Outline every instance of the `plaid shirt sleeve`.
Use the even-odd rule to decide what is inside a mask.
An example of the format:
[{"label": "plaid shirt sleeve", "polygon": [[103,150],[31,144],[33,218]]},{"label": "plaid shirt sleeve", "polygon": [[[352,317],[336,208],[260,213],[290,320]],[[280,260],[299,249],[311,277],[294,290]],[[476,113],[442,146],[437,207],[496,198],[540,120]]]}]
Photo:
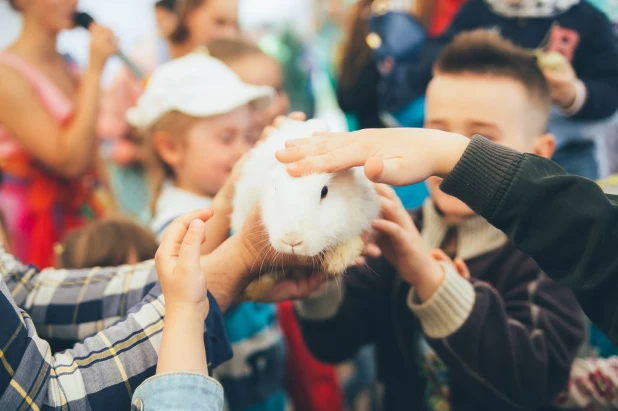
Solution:
[{"label": "plaid shirt sleeve", "polygon": [[139,303],[157,283],[157,276],[153,261],[115,268],[97,268],[81,270],[60,270],[48,269],[41,271],[32,266],[25,266],[0,247],[0,275],[4,278],[13,299],[17,306],[29,313],[40,338],[79,341],[107,327],[126,315],[129,309]]},{"label": "plaid shirt sleeve", "polygon": [[[155,373],[165,310],[164,300],[158,285],[153,287],[141,302],[129,310],[126,316],[68,351],[51,356],[49,345],[38,335],[33,317],[17,307],[11,294],[20,295],[16,286],[9,290],[5,278],[23,285],[41,283],[32,279],[38,275],[34,269],[24,267],[6,254],[0,254],[0,319],[0,410],[88,410],[129,409],[133,392],[142,382]],[[210,310],[206,325],[205,341],[209,364],[213,368],[232,357],[231,351],[224,328],[222,314],[214,298],[209,294]],[[55,293],[37,296],[27,294],[22,300],[27,306],[44,308],[44,302],[61,304]],[[56,272],[71,278],[84,287],[85,279],[74,276],[72,272]],[[95,295],[77,291],[78,295],[92,297],[78,301],[96,301]],[[75,302],[73,297],[68,304],[74,312]],[[82,277],[93,278],[86,273],[82,272]],[[98,298],[103,299],[105,294],[101,293]],[[55,273],[49,270],[48,275]]]}]

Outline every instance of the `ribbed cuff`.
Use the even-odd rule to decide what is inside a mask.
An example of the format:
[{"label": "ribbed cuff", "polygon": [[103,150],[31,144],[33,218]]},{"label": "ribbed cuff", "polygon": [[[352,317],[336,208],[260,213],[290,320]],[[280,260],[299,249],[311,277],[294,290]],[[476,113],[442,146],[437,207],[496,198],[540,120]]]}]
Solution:
[{"label": "ribbed cuff", "polygon": [[470,282],[460,276],[450,264],[439,262],[446,274],[445,278],[440,287],[429,300],[421,304],[416,304],[415,292],[412,288],[408,295],[407,302],[408,306],[421,322],[424,332],[429,338],[438,339],[445,338],[452,334],[462,326],[469,316],[474,305],[475,299],[475,293],[474,288]]},{"label": "ribbed cuff", "polygon": [[578,79],[575,86],[576,88],[576,96],[574,101],[571,106],[560,110],[563,115],[568,116],[572,116],[578,113],[584,105],[586,101],[587,97],[587,89],[585,85],[582,81]]},{"label": "ribbed cuff", "polygon": [[312,321],[317,321],[329,319],[335,316],[340,306],[343,299],[343,289],[339,289],[338,285],[334,283],[331,287],[321,293],[317,296],[313,296],[303,300],[294,301],[294,305],[297,313],[300,318]]},{"label": "ribbed cuff", "polygon": [[489,220],[500,203],[517,172],[520,164],[523,160],[523,155],[512,149],[494,143],[479,135],[473,137],[460,160],[452,171],[446,177],[440,186],[441,190],[463,201],[478,214]]}]

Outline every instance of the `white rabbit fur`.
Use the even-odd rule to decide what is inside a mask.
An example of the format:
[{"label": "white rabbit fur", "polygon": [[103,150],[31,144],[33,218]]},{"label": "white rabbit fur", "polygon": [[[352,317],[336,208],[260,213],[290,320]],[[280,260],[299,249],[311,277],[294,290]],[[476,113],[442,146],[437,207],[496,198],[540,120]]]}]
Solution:
[{"label": "white rabbit fur", "polygon": [[[233,231],[239,231],[250,213],[257,204],[261,205],[261,217],[272,247],[280,253],[293,254],[310,257],[322,256],[323,268],[332,275],[340,274],[356,260],[363,248],[362,233],[370,228],[372,222],[379,214],[379,197],[361,168],[330,174],[315,174],[294,178],[288,175],[285,165],[278,162],[275,157],[275,151],[284,148],[287,140],[308,137],[316,131],[328,131],[327,123],[317,120],[302,122],[286,120],[281,127],[249,153],[236,184],[231,223]],[[322,198],[324,186],[329,192]]]}]

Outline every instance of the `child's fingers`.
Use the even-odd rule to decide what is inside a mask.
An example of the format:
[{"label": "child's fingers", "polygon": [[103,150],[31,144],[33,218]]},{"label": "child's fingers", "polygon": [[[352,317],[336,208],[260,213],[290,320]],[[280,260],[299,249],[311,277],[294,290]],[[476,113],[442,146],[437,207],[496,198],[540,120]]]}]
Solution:
[{"label": "child's fingers", "polygon": [[393,222],[400,226],[406,230],[415,230],[414,224],[410,216],[403,206],[401,202],[398,198],[392,199],[385,197],[381,197],[380,200],[381,211],[384,218]]},{"label": "child's fingers", "polygon": [[373,227],[377,230],[391,238],[392,240],[399,241],[403,238],[405,234],[403,229],[397,224],[391,221],[382,219],[378,219],[373,222]]},{"label": "child's fingers", "polygon": [[364,252],[367,256],[374,258],[378,258],[382,255],[382,251],[381,250],[376,244],[372,243],[366,246]]},{"label": "child's fingers", "polygon": [[306,119],[306,114],[302,112],[298,111],[297,111],[290,113],[288,116],[289,119],[297,121],[305,121]]},{"label": "child's fingers", "polygon": [[384,184],[378,183],[374,183],[374,187],[376,191],[380,196],[385,197],[394,201],[398,201],[399,199],[396,192],[395,191],[391,186]]},{"label": "child's fingers", "polygon": [[403,158],[398,158],[384,159],[373,156],[368,158],[364,165],[364,171],[367,178],[374,183],[382,183],[397,186],[403,186],[419,182],[419,179],[411,179],[409,175],[409,166]]},{"label": "child's fingers", "polygon": [[434,249],[430,251],[432,258],[437,261],[440,261],[449,263],[454,264],[452,260],[448,256],[442,249]]},{"label": "child's fingers", "polygon": [[276,132],[276,128],[272,126],[269,126],[265,127],[261,134],[259,140],[258,138],[258,142],[262,142],[268,138],[275,130]]},{"label": "child's fingers", "polygon": [[471,276],[470,272],[468,267],[462,259],[458,258],[454,259],[454,264],[460,276],[462,276],[464,279],[469,280]]},{"label": "child's fingers", "polygon": [[293,120],[291,117],[290,117],[282,115],[276,117],[273,123],[273,125],[275,128],[279,128],[286,122]]},{"label": "child's fingers", "polygon": [[183,275],[195,275],[195,272],[199,273],[201,272],[200,259],[201,252],[200,248],[205,239],[205,223],[201,220],[195,219],[191,221],[189,228],[186,233],[181,244],[179,255],[177,262],[177,271],[180,269]]},{"label": "child's fingers", "polygon": [[156,263],[166,272],[173,272],[174,263],[173,258],[178,257],[184,237],[188,230],[191,221],[198,219],[205,222],[211,218],[213,214],[212,209],[198,210],[175,219],[165,231],[160,245],[155,256]]},{"label": "child's fingers", "polygon": [[284,163],[288,163],[287,170],[291,176],[296,177],[314,173],[333,173],[364,165],[365,160],[364,156],[351,146],[327,152],[323,155],[313,156],[303,149],[299,148],[292,148],[290,152],[286,150],[277,152],[276,156],[279,161]]}]

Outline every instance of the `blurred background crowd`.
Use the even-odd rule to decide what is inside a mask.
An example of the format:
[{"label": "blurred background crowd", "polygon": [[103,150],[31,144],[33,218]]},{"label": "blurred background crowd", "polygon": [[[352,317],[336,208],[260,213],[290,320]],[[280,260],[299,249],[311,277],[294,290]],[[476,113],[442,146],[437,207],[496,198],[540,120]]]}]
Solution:
[{"label": "blurred background crowd", "polygon": [[[618,59],[614,59],[617,32],[599,30],[574,41],[571,31],[541,32],[517,13],[534,3],[539,5],[525,18],[550,19],[580,2],[576,0],[537,1],[513,0],[239,0],[80,0],[78,7],[111,31],[118,41],[117,50],[101,31],[91,45],[92,30],[72,29],[53,13],[76,4],[68,0],[0,0],[0,51],[0,84],[12,86],[0,90],[1,110],[5,110],[4,123],[0,115],[0,164],[2,171],[0,202],[3,244],[14,256],[40,267],[81,268],[127,264],[154,258],[158,238],[170,220],[166,200],[196,208],[208,204],[224,186],[225,177],[205,190],[208,201],[175,191],[182,188],[169,186],[170,177],[177,176],[186,161],[176,160],[174,144],[155,131],[147,138],[126,115],[137,103],[159,65],[182,58],[199,49],[222,61],[246,84],[272,87],[276,94],[270,105],[252,119],[249,143],[222,142],[221,153],[212,145],[200,160],[213,166],[204,173],[228,175],[234,163],[276,117],[300,110],[310,118],[324,118],[335,131],[393,127],[422,127],[425,122],[425,93],[437,54],[457,33],[478,28],[497,28],[506,37],[531,50],[552,46],[567,56],[579,80],[574,99],[564,104],[555,96],[548,129],[556,136],[555,160],[570,172],[611,185],[618,168]],[[282,325],[294,369],[315,370],[303,378],[302,371],[288,381],[288,393],[303,393],[296,385],[312,386],[311,396],[329,401],[303,400],[315,410],[341,409],[378,410],[381,393],[374,345],[367,345],[351,360],[335,367],[311,359],[295,329],[291,305],[284,303],[278,307],[262,305],[228,314],[228,332],[241,340],[251,338],[243,333],[267,309]],[[590,327],[579,355],[609,357],[618,352],[594,327]],[[395,188],[406,209],[419,208],[430,194],[425,183]],[[618,0],[588,0],[590,6],[618,26]],[[467,3],[483,3],[493,11],[491,18],[464,8]],[[138,66],[142,75],[135,75],[115,53],[119,49]],[[56,352],[70,347],[75,341],[51,341]],[[231,398],[230,409],[257,410]],[[224,159],[233,144],[245,144]],[[582,16],[581,27],[594,23]],[[582,42],[576,53],[572,41]],[[510,19],[519,19],[520,25],[511,24]],[[55,48],[63,59],[55,60]]]}]

